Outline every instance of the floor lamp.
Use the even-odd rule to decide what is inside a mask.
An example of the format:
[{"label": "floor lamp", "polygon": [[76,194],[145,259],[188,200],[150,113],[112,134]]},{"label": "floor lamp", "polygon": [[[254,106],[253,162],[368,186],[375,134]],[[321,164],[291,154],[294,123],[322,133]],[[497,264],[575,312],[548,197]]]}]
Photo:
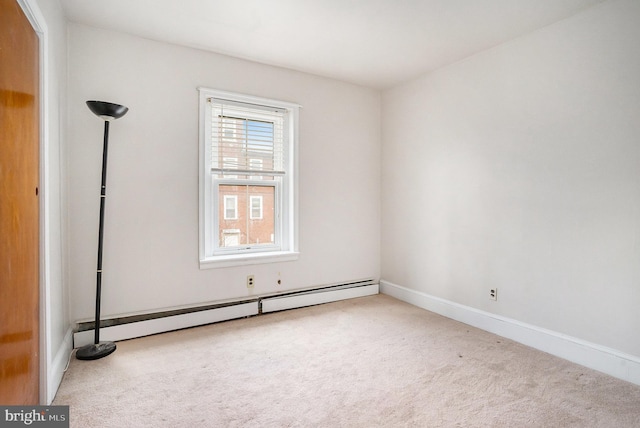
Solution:
[{"label": "floor lamp", "polygon": [[124,106],[107,102],[99,101],[87,101],[86,103],[91,111],[99,117],[104,120],[104,134],[101,189],[98,250],[95,312],[94,343],[79,348],[76,353],[76,358],[82,360],[93,360],[102,358],[112,353],[116,350],[116,345],[112,342],[100,342],[100,312],[102,269],[103,234],[104,224],[104,216],[106,193],[106,183],[107,161],[109,126],[110,121],[120,118],[127,113],[128,108]]}]

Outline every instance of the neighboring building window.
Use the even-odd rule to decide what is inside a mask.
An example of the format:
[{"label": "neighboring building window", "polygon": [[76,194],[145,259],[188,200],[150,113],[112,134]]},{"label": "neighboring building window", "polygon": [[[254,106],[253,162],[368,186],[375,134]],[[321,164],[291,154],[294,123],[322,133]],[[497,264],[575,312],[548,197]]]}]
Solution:
[{"label": "neighboring building window", "polygon": [[263,196],[250,196],[250,218],[253,220],[259,219],[263,219]]},{"label": "neighboring building window", "polygon": [[238,219],[238,199],[237,195],[223,195],[224,203],[224,220],[234,220]]},{"label": "neighboring building window", "polygon": [[293,104],[201,88],[200,95],[201,128],[200,193],[200,267],[215,267],[251,263],[297,259],[296,217],[296,150],[298,106]]},{"label": "neighboring building window", "polygon": [[[223,168],[226,172],[227,171],[239,168],[238,167],[238,159],[236,158],[228,157],[224,157],[223,160]],[[229,174],[225,174],[226,179],[227,178],[237,178],[237,175]]]},{"label": "neighboring building window", "polygon": [[[263,159],[249,159],[249,169],[253,171],[262,171],[263,167]],[[257,179],[262,179],[262,177],[260,176],[252,176]]]}]

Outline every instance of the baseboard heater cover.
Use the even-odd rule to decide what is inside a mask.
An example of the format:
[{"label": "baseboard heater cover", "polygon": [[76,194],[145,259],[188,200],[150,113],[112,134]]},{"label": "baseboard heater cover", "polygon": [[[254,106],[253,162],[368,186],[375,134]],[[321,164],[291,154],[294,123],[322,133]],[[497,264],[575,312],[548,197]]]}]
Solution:
[{"label": "baseboard heater cover", "polygon": [[[113,325],[104,328],[101,322],[100,335],[101,341],[118,341],[156,334],[223,321],[251,316],[259,313],[259,303],[257,299],[255,301],[187,313]],[[94,342],[94,328],[74,333],[74,348],[80,347]]]},{"label": "baseboard heater cover", "polygon": [[[100,339],[104,341],[119,341],[203,325],[235,319],[258,315],[264,313],[303,307],[377,294],[379,293],[379,284],[371,280],[363,280],[298,291],[289,292],[219,305],[211,305],[203,307],[169,311],[118,318],[101,320]],[[78,323],[77,331],[73,334],[74,349],[94,342],[94,323],[90,322]]]},{"label": "baseboard heater cover", "polygon": [[342,300],[373,295],[379,293],[379,284],[372,281],[362,281],[354,283],[339,285],[294,293],[289,293],[282,295],[262,298],[260,301],[261,305],[261,312],[265,313],[285,310],[309,306]]}]

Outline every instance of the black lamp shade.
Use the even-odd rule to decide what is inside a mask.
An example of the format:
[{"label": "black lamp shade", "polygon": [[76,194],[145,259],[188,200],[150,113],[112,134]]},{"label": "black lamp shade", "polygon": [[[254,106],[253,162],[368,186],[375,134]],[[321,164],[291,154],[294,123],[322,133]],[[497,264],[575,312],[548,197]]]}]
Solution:
[{"label": "black lamp shade", "polygon": [[124,106],[117,104],[101,101],[95,101],[91,100],[86,102],[87,105],[92,112],[105,120],[109,120],[121,118],[123,116],[128,112],[128,108]]}]

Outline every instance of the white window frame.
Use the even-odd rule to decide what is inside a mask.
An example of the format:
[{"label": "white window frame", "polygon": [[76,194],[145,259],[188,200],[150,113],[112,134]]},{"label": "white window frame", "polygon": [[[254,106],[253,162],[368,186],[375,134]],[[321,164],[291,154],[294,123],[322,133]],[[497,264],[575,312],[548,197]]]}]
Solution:
[{"label": "white window frame", "polygon": [[[199,123],[199,243],[199,260],[201,269],[226,267],[297,260],[299,255],[298,244],[298,191],[297,187],[298,177],[298,119],[300,106],[292,103],[200,87],[199,92],[200,118]],[[285,144],[285,175],[275,184],[274,216],[275,228],[274,246],[243,247],[228,249],[217,248],[218,232],[219,199],[217,188],[220,184],[272,185],[266,180],[231,180],[214,178],[211,168],[211,115],[210,98],[215,98],[263,106],[275,107],[286,111]]]}]

